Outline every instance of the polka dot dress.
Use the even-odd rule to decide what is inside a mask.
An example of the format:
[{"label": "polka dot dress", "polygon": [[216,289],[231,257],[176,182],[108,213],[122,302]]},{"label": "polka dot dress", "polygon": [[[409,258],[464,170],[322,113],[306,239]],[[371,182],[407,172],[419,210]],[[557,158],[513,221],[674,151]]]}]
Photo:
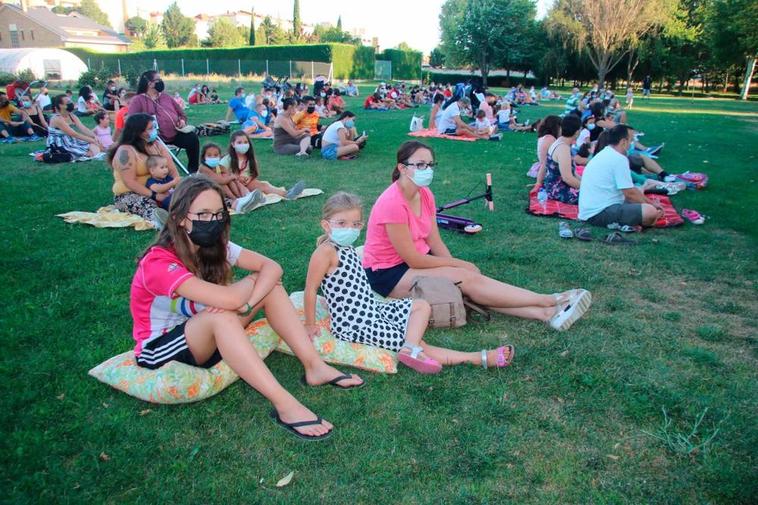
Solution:
[{"label": "polka dot dress", "polygon": [[388,302],[379,301],[374,296],[357,252],[352,246],[343,247],[332,244],[338,253],[339,265],[331,275],[326,275],[320,286],[326,299],[331,320],[331,328],[333,335],[342,340],[370,345],[398,352],[403,345],[412,303],[412,298],[394,299]]}]

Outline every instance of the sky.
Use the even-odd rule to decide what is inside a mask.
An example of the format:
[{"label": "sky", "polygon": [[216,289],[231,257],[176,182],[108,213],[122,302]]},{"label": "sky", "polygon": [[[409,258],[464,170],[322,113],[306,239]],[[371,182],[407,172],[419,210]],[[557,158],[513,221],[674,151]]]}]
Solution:
[{"label": "sky", "polygon": [[[339,2],[331,0],[300,0],[300,8],[302,21],[313,25],[320,22],[329,22],[335,24],[338,16],[342,15],[342,22],[344,30],[364,29],[366,38],[378,37],[381,48],[394,48],[401,42],[407,42],[410,46],[427,54],[438,45],[440,35],[438,17],[444,0],[386,0],[376,3],[365,0],[343,0]],[[185,15],[192,16],[200,13],[215,14],[254,7],[256,14],[278,16],[287,19],[291,18],[294,0],[250,0],[243,2],[236,0],[216,0],[212,2],[205,0],[182,0],[177,2]],[[131,11],[136,4],[142,14],[152,11],[163,11],[175,0],[126,0]],[[538,17],[542,17],[553,0],[538,0]],[[370,8],[376,4],[380,8]]]}]

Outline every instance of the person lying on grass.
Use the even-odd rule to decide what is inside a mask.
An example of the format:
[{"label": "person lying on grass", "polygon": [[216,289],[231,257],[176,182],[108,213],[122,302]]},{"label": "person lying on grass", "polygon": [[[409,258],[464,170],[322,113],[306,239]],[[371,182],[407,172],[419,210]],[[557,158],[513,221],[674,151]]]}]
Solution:
[{"label": "person lying on grass", "polygon": [[607,131],[607,145],[590,160],[583,173],[578,203],[579,209],[578,218],[593,225],[603,227],[614,223],[621,226],[653,226],[664,214],[660,203],[648,199],[633,183],[630,171],[629,161],[626,155],[627,151],[634,141],[634,130],[626,125],[617,125]]},{"label": "person lying on grass", "polygon": [[[363,386],[363,380],[356,375],[345,374],[324,363],[312,344],[281,282],[282,268],[274,261],[230,241],[230,220],[220,187],[202,174],[182,180],[175,191],[165,227],[141,257],[131,285],[130,299],[136,362],[140,366],[156,370],[171,361],[207,368],[223,359],[238,375],[273,404],[272,419],[295,435],[307,439],[323,439],[331,433],[333,425],[312,412],[281,386],[259,356],[244,329],[259,310],[264,310],[273,329],[288,345],[305,368],[304,381],[313,386],[328,384],[345,389]],[[170,309],[179,298],[191,301],[197,312],[189,316]],[[250,273],[240,280],[233,282],[233,266]]]},{"label": "person lying on grass", "polygon": [[250,139],[244,131],[236,131],[231,134],[228,154],[220,160],[219,165],[224,170],[236,176],[239,184],[249,192],[256,190],[266,194],[275,194],[287,199],[295,199],[305,188],[303,181],[299,181],[288,190],[275,187],[268,182],[259,180],[259,168]]},{"label": "person lying on grass", "polygon": [[575,289],[550,295],[540,294],[504,283],[483,275],[477,266],[469,262],[453,257],[441,237],[436,222],[436,209],[434,196],[428,187],[432,182],[436,165],[433,150],[419,141],[409,141],[402,144],[397,153],[397,161],[392,176],[393,184],[380,195],[371,211],[368,224],[363,263],[371,288],[382,296],[401,298],[409,296],[413,279],[418,276],[437,276],[447,278],[459,284],[460,290],[474,302],[497,312],[513,316],[544,321],[558,331],[566,330],[585,313],[591,304],[591,294],[583,289]]},{"label": "person lying on grass", "polygon": [[[353,245],[363,226],[362,203],[356,195],[340,192],[328,199],[323,209],[321,224],[324,234],[317,241],[318,247],[311,256],[306,282],[304,303],[306,328],[310,337],[315,338],[321,333],[315,322],[315,308],[319,286],[327,299],[332,334],[339,339],[378,347],[398,352],[398,361],[418,372],[430,374],[439,373],[444,365],[470,364],[501,368],[510,364],[514,356],[514,348],[511,344],[493,350],[468,353],[432,346],[422,340],[431,315],[431,306],[421,299],[402,298],[381,302],[374,297],[360,259]],[[350,296],[344,296],[345,290],[350,291]]]}]

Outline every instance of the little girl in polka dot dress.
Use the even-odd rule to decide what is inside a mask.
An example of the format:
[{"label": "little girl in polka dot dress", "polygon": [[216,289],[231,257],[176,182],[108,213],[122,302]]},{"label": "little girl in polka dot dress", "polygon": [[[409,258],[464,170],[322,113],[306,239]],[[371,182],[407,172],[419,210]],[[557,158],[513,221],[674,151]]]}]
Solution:
[{"label": "little girl in polka dot dress", "polygon": [[405,298],[382,302],[374,296],[357,252],[352,245],[357,239],[363,226],[361,200],[355,195],[339,191],[324,204],[321,226],[325,233],[318,241],[318,246],[310,260],[305,289],[305,326],[312,339],[320,332],[315,323],[315,312],[317,292],[320,287],[326,299],[330,316],[332,335],[342,340],[374,346],[398,352],[398,361],[420,373],[439,373],[444,365],[467,363],[489,367],[506,367],[514,357],[514,348],[510,344],[493,350],[467,353],[428,345],[422,340],[432,309],[425,300]]}]

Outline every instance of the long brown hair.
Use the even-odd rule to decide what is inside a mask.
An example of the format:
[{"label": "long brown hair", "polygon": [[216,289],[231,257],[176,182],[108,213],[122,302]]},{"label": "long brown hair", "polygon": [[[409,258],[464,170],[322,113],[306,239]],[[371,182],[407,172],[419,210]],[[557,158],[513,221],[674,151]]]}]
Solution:
[{"label": "long brown hair", "polygon": [[411,140],[403,143],[401,145],[398,149],[396,157],[397,162],[392,173],[392,181],[394,182],[398,180],[400,176],[400,173],[397,167],[397,164],[405,164],[411,156],[421,149],[427,149],[432,155],[434,161],[435,157],[433,149],[428,145],[416,140]]},{"label": "long brown hair", "polygon": [[230,169],[233,174],[238,175],[240,171],[236,150],[234,148],[234,143],[237,138],[243,137],[247,139],[250,146],[250,148],[245,155],[248,161],[248,167],[252,179],[256,179],[259,175],[258,166],[253,147],[253,145],[248,135],[243,130],[239,130],[232,133],[230,138],[228,154],[230,159]]},{"label": "long brown hair", "polygon": [[174,251],[184,266],[191,272],[201,279],[214,284],[225,285],[231,281],[232,277],[231,267],[227,260],[227,246],[229,239],[230,221],[227,209],[224,205],[224,228],[221,241],[209,247],[199,247],[197,252],[193,252],[192,245],[187,232],[180,224],[187,216],[192,203],[199,194],[208,190],[216,191],[223,205],[224,196],[220,186],[206,176],[197,174],[190,177],[184,178],[174,191],[169,210],[169,217],[165,225],[153,243],[148,246],[141,257],[145,256],[151,248],[158,246]]},{"label": "long brown hair", "polygon": [[542,137],[549,134],[557,139],[560,135],[561,129],[561,118],[556,115],[547,115],[544,119],[539,126],[538,131],[538,138]]}]

